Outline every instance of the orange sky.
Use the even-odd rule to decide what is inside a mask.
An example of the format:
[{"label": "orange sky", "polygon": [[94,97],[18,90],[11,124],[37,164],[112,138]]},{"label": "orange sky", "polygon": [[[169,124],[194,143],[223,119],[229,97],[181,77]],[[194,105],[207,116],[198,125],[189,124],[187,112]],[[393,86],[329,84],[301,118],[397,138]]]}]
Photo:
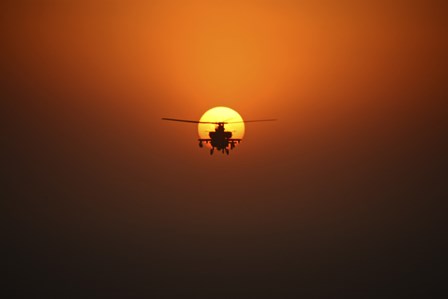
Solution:
[{"label": "orange sky", "polygon": [[[435,255],[416,251],[437,227],[437,216],[429,199],[438,197],[446,187],[446,153],[448,53],[446,1],[232,1],[85,1],[5,1],[0,5],[4,112],[7,190],[14,195],[8,205],[19,248],[40,248],[18,258],[36,266],[36,277],[46,269],[40,258],[50,265],[65,260],[81,278],[110,271],[125,281],[140,273],[141,285],[153,264],[158,275],[168,268],[188,280],[197,267],[221,281],[216,269],[257,278],[259,271],[275,280],[279,272],[278,285],[290,281],[280,273],[318,274],[312,279],[338,277],[346,273],[356,287],[376,286],[378,276],[389,287],[399,269],[408,270],[402,251],[426,259]],[[210,155],[197,144],[197,125],[161,121],[161,117],[196,119],[213,106],[227,106],[239,112],[244,119],[278,118],[276,122],[246,123],[244,141],[229,155]],[[109,261],[120,261],[124,271],[114,271]],[[360,270],[365,276],[349,270],[341,274],[341,265]],[[121,286],[112,277],[104,285]],[[261,280],[254,283],[257,287],[267,285]],[[201,283],[210,277],[196,276]],[[384,271],[395,263],[395,271]],[[72,259],[65,257],[66,250],[72,253]],[[175,261],[166,267],[163,261]],[[384,258],[378,263],[377,252]],[[92,269],[86,276],[82,269]]]},{"label": "orange sky", "polygon": [[[55,89],[88,89],[105,95],[123,93],[123,105],[139,96],[143,102],[135,102],[141,112],[148,115],[148,126],[156,125],[149,119],[164,116],[198,118],[210,107],[221,105],[229,106],[241,113],[244,118],[277,117],[283,120],[282,127],[305,126],[306,119],[324,121],[328,116],[325,111],[356,110],[366,102],[375,101],[382,106],[381,94],[391,90],[405,95],[410,85],[422,91],[432,88],[446,72],[445,50],[446,28],[440,8],[419,2],[380,3],[376,1],[359,3],[343,2],[297,3],[293,1],[162,1],[134,2],[124,5],[119,2],[75,2],[38,4],[33,2],[26,4],[7,4],[2,13],[7,43],[6,51],[10,71],[28,83]],[[322,115],[317,115],[312,109],[318,109]],[[374,92],[377,96],[367,99]]]},{"label": "orange sky", "polygon": [[[441,3],[433,2],[430,6],[423,1],[371,2],[354,3],[275,1],[189,1],[103,2],[59,2],[11,2],[2,8],[3,34],[6,38],[4,58],[8,84],[12,93],[22,94],[23,102],[13,101],[35,130],[55,138],[67,138],[66,144],[78,139],[100,149],[105,146],[118,149],[123,146],[136,146],[148,151],[146,159],[156,156],[175,157],[169,163],[181,163],[185,159],[203,165],[208,157],[205,151],[198,151],[195,125],[160,122],[161,117],[197,119],[209,108],[222,105],[236,109],[244,119],[279,118],[279,122],[247,124],[244,141],[229,163],[247,163],[253,167],[262,156],[276,167],[297,159],[298,152],[306,153],[321,165],[332,151],[365,157],[376,151],[399,151],[411,141],[413,133],[423,135],[440,127],[442,98],[446,91],[447,59],[446,26]],[[218,165],[204,165],[212,169]]]}]

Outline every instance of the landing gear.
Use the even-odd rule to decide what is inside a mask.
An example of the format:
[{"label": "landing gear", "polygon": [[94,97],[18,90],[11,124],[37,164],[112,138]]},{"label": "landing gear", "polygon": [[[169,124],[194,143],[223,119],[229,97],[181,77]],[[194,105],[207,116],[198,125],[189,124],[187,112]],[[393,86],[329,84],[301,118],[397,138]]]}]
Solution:
[{"label": "landing gear", "polygon": [[229,149],[226,148],[225,151],[228,156],[229,154]]},{"label": "landing gear", "polygon": [[202,148],[203,146],[202,141],[199,142],[199,147]]},{"label": "landing gear", "polygon": [[210,149],[210,155],[213,155],[214,151],[214,148]]}]

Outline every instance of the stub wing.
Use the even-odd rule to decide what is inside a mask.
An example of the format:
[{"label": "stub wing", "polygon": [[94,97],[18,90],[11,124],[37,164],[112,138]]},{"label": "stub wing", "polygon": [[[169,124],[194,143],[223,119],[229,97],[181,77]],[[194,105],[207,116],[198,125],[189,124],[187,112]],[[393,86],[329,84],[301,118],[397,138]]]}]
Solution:
[{"label": "stub wing", "polygon": [[[241,142],[242,139],[230,138],[231,139],[226,139],[230,142],[234,142],[238,143]],[[202,138],[198,139],[199,142],[203,142],[207,143],[212,141],[210,140],[212,139],[208,138],[203,139]]]},{"label": "stub wing", "polygon": [[231,138],[227,140],[230,142],[234,142],[238,143],[243,139],[239,139]]}]

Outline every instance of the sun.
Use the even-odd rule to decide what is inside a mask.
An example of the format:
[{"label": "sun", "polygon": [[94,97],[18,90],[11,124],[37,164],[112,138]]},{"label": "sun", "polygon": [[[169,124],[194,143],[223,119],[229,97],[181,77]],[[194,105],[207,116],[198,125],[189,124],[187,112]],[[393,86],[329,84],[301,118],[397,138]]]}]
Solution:
[{"label": "sun", "polygon": [[[234,110],[227,107],[219,106],[210,109],[204,113],[200,119],[201,122],[230,122],[227,124],[225,124],[225,130],[231,132],[232,132],[232,138],[242,139],[244,135],[245,130],[245,126],[242,118],[240,114]],[[199,123],[198,126],[198,130],[199,138],[204,139],[209,138],[209,132],[215,130],[215,124],[203,124]],[[238,123],[230,123],[232,122],[240,122]]]}]

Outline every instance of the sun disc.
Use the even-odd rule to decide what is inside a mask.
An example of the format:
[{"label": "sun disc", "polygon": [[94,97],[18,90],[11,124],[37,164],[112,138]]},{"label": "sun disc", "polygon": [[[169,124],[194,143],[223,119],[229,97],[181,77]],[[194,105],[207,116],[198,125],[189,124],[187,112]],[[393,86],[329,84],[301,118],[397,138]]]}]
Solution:
[{"label": "sun disc", "polygon": [[[200,119],[201,122],[230,122],[227,124],[225,124],[225,130],[231,132],[232,132],[232,138],[242,139],[244,135],[245,128],[243,120],[240,114],[234,110],[227,107],[219,106],[210,109],[204,113]],[[204,139],[210,138],[208,133],[215,130],[215,124],[203,124],[199,123],[198,126],[198,130],[199,138]],[[241,122],[239,123],[231,123],[233,122]]]}]

